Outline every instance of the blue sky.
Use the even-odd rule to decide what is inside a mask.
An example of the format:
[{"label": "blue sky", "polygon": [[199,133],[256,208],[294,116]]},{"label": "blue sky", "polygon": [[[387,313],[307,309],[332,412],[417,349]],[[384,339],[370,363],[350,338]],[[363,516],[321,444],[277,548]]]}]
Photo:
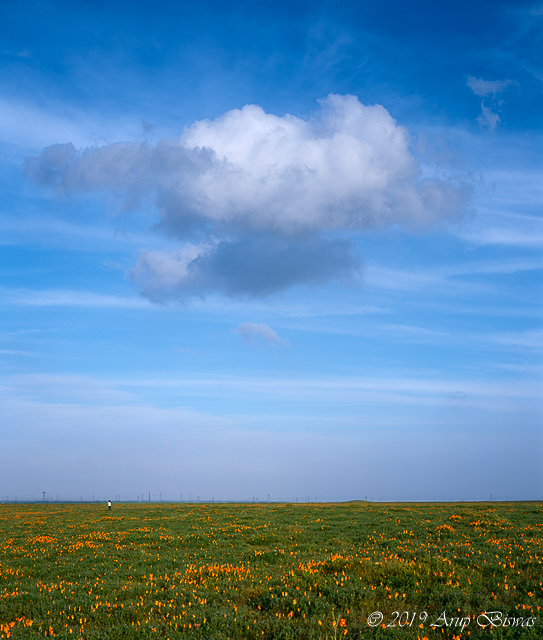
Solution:
[{"label": "blue sky", "polygon": [[155,498],[334,500],[338,499],[439,500],[523,499],[543,498],[542,297],[543,242],[542,179],[543,4],[535,2],[180,2],[23,2],[4,2],[0,11],[0,96],[1,272],[0,292],[1,494],[22,500],[48,495],[65,499],[151,496]]}]

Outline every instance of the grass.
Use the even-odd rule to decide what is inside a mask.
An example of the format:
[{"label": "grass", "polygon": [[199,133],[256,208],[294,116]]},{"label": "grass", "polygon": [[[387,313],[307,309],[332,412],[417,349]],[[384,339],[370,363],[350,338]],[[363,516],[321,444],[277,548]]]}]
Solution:
[{"label": "grass", "polygon": [[[543,524],[541,503],[496,503],[396,504],[355,502],[342,504],[116,504],[110,513],[103,504],[7,504],[0,507],[0,638],[58,637],[100,640],[159,638],[301,640],[339,638],[521,638],[543,638]],[[482,612],[500,612],[489,617],[481,617]]]}]

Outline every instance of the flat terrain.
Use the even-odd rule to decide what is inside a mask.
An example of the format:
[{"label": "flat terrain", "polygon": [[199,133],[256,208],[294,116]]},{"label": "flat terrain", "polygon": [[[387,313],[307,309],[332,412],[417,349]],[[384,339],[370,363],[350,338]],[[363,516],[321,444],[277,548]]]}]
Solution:
[{"label": "flat terrain", "polygon": [[104,504],[0,504],[0,638],[45,637],[115,640],[121,638],[290,639],[363,638],[543,638],[543,507],[541,503],[450,503],[416,504],[354,502],[341,504],[114,504],[111,513]]}]

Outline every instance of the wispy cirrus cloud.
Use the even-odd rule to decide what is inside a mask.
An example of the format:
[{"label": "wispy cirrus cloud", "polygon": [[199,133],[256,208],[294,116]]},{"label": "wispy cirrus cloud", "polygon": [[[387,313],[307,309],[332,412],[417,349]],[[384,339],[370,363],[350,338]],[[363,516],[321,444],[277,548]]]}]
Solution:
[{"label": "wispy cirrus cloud", "polygon": [[543,329],[535,329],[526,331],[490,334],[488,338],[489,340],[505,347],[516,348],[538,351],[543,351]]},{"label": "wispy cirrus cloud", "polygon": [[30,352],[21,350],[5,349],[0,349],[0,355],[13,356],[20,356],[18,355],[27,356],[33,356],[36,355]]},{"label": "wispy cirrus cloud", "polygon": [[438,289],[442,290],[446,283],[447,289],[443,292],[449,296],[471,287],[473,291],[480,285],[467,281],[465,277],[504,274],[512,274],[527,271],[539,271],[543,269],[543,261],[540,256],[533,257],[484,260],[446,265],[437,268],[410,270],[392,269],[383,265],[375,264],[369,266],[366,272],[368,286],[379,288],[414,291]]},{"label": "wispy cirrus cloud", "polygon": [[94,293],[86,291],[50,289],[52,290],[10,289],[5,288],[0,290],[4,303],[16,305],[33,306],[58,306],[81,307],[147,308],[151,306],[148,301],[140,297],[118,296]]}]

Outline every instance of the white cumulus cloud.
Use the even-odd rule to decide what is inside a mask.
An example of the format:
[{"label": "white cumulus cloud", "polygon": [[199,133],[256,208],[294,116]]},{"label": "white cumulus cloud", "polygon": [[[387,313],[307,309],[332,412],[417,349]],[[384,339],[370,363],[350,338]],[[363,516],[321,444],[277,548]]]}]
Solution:
[{"label": "white cumulus cloud", "polygon": [[159,218],[156,228],[172,237],[191,242],[178,252],[142,252],[130,275],[150,299],[181,298],[217,290],[230,295],[260,295],[298,284],[320,282],[356,273],[361,265],[352,241],[344,237],[346,233],[397,225],[416,230],[458,218],[469,195],[467,189],[436,179],[423,179],[418,163],[409,150],[409,136],[382,105],[363,106],[355,96],[330,95],[320,102],[320,108],[307,120],[291,115],[275,116],[255,104],[232,110],[213,120],[201,120],[186,128],[178,139],[164,139],[155,144],[123,142],[79,150],[70,144],[49,146],[37,157],[27,159],[26,174],[37,183],[68,193],[110,190],[120,197],[126,212],[138,208],[143,200],[155,203]]}]

